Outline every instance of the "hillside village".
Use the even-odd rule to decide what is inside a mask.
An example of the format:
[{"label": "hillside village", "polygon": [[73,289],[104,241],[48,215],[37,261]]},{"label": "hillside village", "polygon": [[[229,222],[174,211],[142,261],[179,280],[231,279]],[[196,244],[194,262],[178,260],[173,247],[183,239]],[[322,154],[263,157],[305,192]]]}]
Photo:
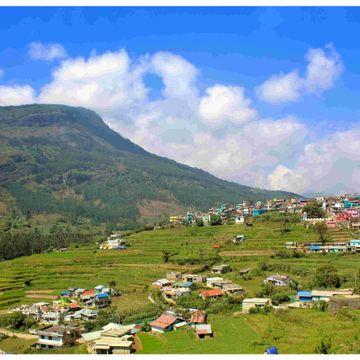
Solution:
[{"label": "hillside village", "polygon": [[[26,352],[63,351],[80,348],[87,353],[100,354],[127,354],[146,351],[146,341],[175,332],[191,334],[194,343],[204,341],[209,344],[220,336],[221,328],[211,322],[213,318],[231,312],[235,318],[251,321],[251,317],[262,316],[271,316],[282,311],[321,311],[336,315],[345,309],[360,312],[360,269],[355,267],[355,278],[343,279],[337,273],[337,269],[330,267],[318,268],[315,274],[317,280],[310,288],[307,281],[302,281],[304,270],[290,271],[291,267],[286,262],[322,254],[328,258],[342,255],[358,261],[360,250],[359,224],[360,220],[360,196],[356,195],[337,197],[325,197],[314,199],[276,199],[264,203],[259,201],[252,205],[248,202],[236,205],[222,205],[207,212],[189,212],[184,216],[171,216],[168,225],[143,232],[144,236],[164,231],[170,235],[186,229],[230,229],[232,236],[204,242],[199,249],[200,258],[198,266],[183,264],[157,278],[149,276],[147,283],[143,283],[148,304],[152,308],[151,314],[138,317],[131,313],[128,321],[115,321],[116,304],[130,295],[116,289],[116,281],[110,281],[108,285],[78,286],[73,281],[55,295],[52,301],[40,301],[7,308],[5,318],[0,326],[5,341],[15,320],[19,322],[20,333],[30,333],[33,339]],[[95,246],[100,255],[115,257],[143,251],[132,236],[113,233]],[[263,224],[264,234],[273,232],[271,226],[274,222],[280,224],[276,234],[277,252],[254,250],[254,254],[243,248],[252,243],[257,227]],[[240,267],[234,261],[241,253],[245,256],[261,256],[263,260],[254,267],[254,262],[244,262],[248,267]],[[278,353],[277,341],[269,339],[256,350],[268,353]],[[178,254],[162,250],[164,266],[171,263]],[[300,240],[301,231],[313,234],[319,241]],[[295,227],[299,227],[298,241],[286,241]],[[336,241],[328,234],[339,234],[346,234],[346,241]],[[271,267],[264,259],[279,258],[283,262]],[[252,283],[254,276],[261,281],[255,292]],[[38,289],[39,297],[46,297],[46,290]],[[182,271],[187,267],[194,272]],[[261,241],[256,249],[261,249]],[[156,271],[161,275],[161,267]]]}]

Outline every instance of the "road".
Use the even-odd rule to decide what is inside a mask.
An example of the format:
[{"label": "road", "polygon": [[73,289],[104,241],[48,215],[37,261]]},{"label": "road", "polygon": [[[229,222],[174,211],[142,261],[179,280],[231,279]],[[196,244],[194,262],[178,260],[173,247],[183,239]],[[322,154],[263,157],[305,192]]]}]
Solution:
[{"label": "road", "polygon": [[0,333],[7,335],[5,336],[13,337],[13,336],[27,340],[36,340],[39,338],[35,335],[30,334],[26,333],[23,333],[13,332],[7,329],[1,328],[0,329]]}]

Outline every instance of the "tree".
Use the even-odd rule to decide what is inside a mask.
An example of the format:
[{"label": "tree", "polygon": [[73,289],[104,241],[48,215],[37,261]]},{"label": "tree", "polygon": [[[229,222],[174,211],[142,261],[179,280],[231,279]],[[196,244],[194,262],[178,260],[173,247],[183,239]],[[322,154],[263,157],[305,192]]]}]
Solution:
[{"label": "tree", "polygon": [[318,222],[314,225],[314,229],[317,234],[318,234],[319,240],[323,246],[328,240],[328,232],[326,224],[323,222]]},{"label": "tree", "polygon": [[25,315],[20,312],[15,312],[11,314],[10,314],[8,318],[7,319],[8,326],[9,326],[14,329],[19,329],[25,326],[26,324],[26,315]]},{"label": "tree", "polygon": [[214,214],[210,216],[210,225],[212,226],[221,225],[221,217],[218,215]]},{"label": "tree", "polygon": [[308,218],[321,218],[325,217],[325,214],[320,203],[316,201],[313,201],[306,204],[303,209],[303,212],[306,212]]},{"label": "tree", "polygon": [[162,250],[162,254],[163,260],[164,263],[168,263],[170,259],[170,252],[165,250]]},{"label": "tree", "polygon": [[341,280],[337,272],[337,269],[332,265],[324,265],[317,269],[314,275],[313,281],[315,286],[326,288],[336,287],[336,288],[340,287],[341,283]]},{"label": "tree", "polygon": [[115,280],[111,280],[110,279],[109,284],[110,289],[115,287],[116,285],[116,281]]},{"label": "tree", "polygon": [[196,225],[199,227],[203,227],[204,226],[204,222],[203,219],[199,218],[196,220]]}]

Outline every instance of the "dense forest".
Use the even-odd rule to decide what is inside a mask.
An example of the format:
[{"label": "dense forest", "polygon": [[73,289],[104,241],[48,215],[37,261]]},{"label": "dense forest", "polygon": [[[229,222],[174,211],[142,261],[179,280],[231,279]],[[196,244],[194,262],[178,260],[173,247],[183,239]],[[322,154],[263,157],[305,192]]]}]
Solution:
[{"label": "dense forest", "polygon": [[0,216],[15,207],[23,214],[30,212],[34,214],[60,214],[68,219],[87,218],[97,223],[106,222],[119,223],[125,226],[132,226],[137,223],[145,222],[152,216],[156,217],[193,208],[204,210],[223,202],[238,202],[245,199],[256,200],[278,197],[287,197],[295,195],[279,191],[268,191],[241,185],[219,179],[202,170],[179,164],[174,161],[151,154],[109,128],[96,113],[86,109],[57,105],[29,105],[25,106],[0,107]]}]

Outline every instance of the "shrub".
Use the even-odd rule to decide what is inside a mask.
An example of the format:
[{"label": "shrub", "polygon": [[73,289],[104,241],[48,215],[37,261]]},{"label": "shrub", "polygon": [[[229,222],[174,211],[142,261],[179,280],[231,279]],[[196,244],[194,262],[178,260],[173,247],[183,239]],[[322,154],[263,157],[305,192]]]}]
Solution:
[{"label": "shrub", "polygon": [[249,314],[261,314],[265,315],[269,314],[272,310],[272,307],[268,305],[261,307],[253,307],[249,309]]},{"label": "shrub", "polygon": [[331,342],[331,338],[327,336],[327,337],[322,338],[320,342],[316,347],[315,349],[315,353],[320,354],[329,354],[331,350],[332,343]]}]

